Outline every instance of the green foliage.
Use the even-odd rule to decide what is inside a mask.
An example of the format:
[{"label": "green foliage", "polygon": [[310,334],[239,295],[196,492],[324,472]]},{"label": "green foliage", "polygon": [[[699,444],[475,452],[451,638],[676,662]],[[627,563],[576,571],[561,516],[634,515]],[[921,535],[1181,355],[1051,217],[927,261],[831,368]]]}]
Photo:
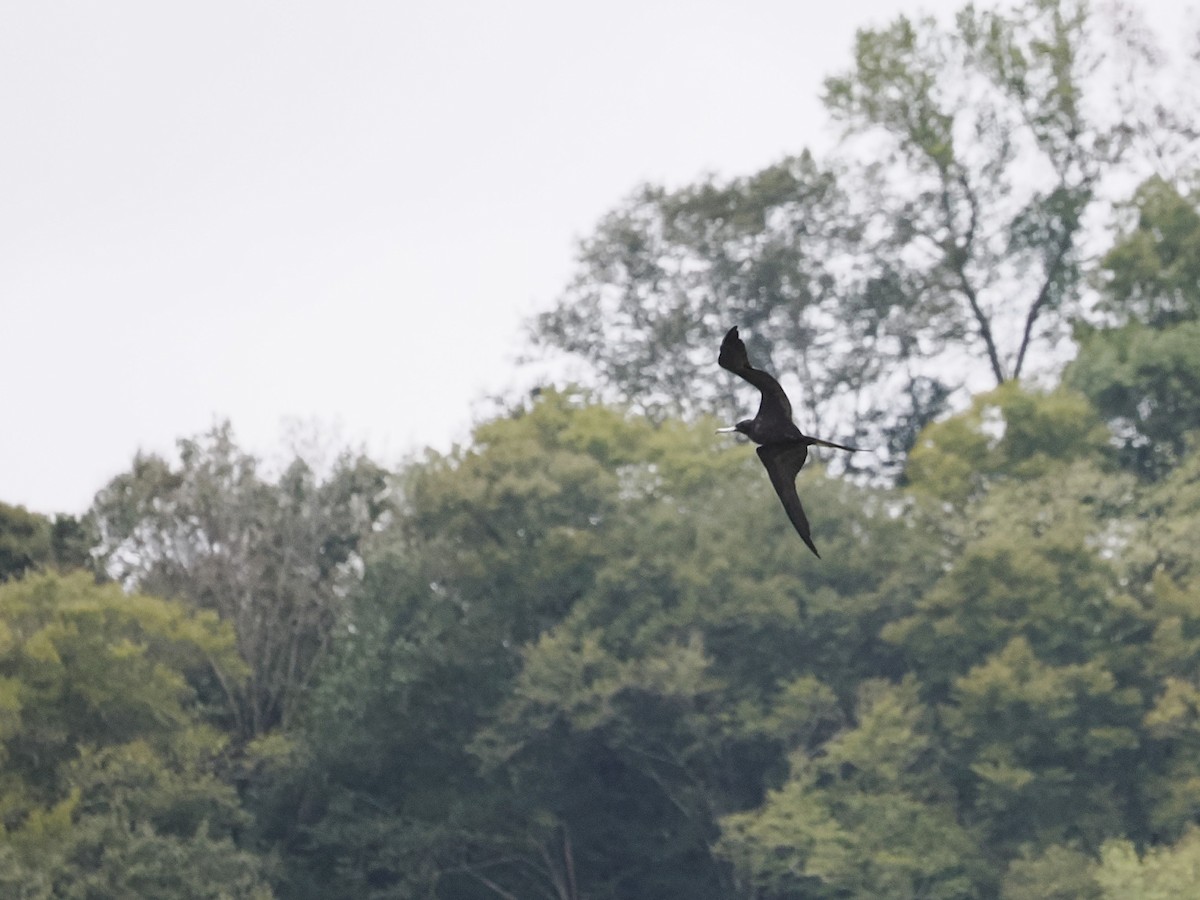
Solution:
[{"label": "green foliage", "polygon": [[[584,357],[626,407],[606,406],[579,391],[545,390],[477,428],[467,445],[411,460],[395,475],[348,453],[323,466],[297,456],[275,475],[237,446],[227,425],[180,444],[177,460],[144,455],[102,490],[88,518],[46,518],[0,504],[0,895],[24,898],[621,898],[1098,900],[1186,896],[1196,881],[1200,795],[1200,406],[1196,196],[1156,178],[1143,183],[1101,268],[1101,323],[1076,328],[1081,351],[1059,387],[1035,392],[1018,382],[1044,340],[1064,333],[1082,278],[1081,223],[1148,128],[1139,111],[1109,103],[1101,85],[1120,63],[1128,84],[1147,57],[1132,28],[1105,44],[1090,5],[1074,0],[1027,0],[996,10],[966,7],[949,28],[922,18],[859,33],[848,72],[827,81],[826,103],[848,135],[837,170],[804,153],[747,177],[637,193],[582,244],[579,277],[534,328],[541,343]],[[718,337],[733,322],[745,327],[755,361],[781,374],[803,418],[846,416],[881,456],[909,453],[899,488],[829,476],[816,453],[797,484],[826,557],[815,561],[796,538],[751,448],[714,435],[705,410],[740,408],[745,388],[714,366]],[[976,376],[960,360],[984,360],[996,388],[942,417]],[[113,584],[38,572],[87,566],[93,547]]]},{"label": "green foliage", "polygon": [[1134,28],[1106,29],[1102,14],[1082,0],[1028,0],[998,10],[966,6],[948,28],[927,17],[858,32],[849,69],[826,81],[824,104],[846,135],[835,164],[817,160],[807,150],[746,177],[705,181],[673,190],[647,185],[604,218],[580,247],[578,272],[554,308],[530,324],[534,343],[584,360],[596,377],[602,394],[658,416],[723,411],[734,405],[729,383],[706,376],[721,334],[732,324],[743,326],[753,360],[784,378],[803,417],[817,433],[853,432],[877,453],[854,463],[894,474],[919,430],[989,376],[995,385],[1021,378],[1057,340],[1067,339],[1084,281],[1084,224],[1099,207],[1098,188],[1145,157],[1137,135],[1164,128],[1161,105],[1129,103],[1125,87],[1151,67],[1154,53]]},{"label": "green foliage", "polygon": [[238,850],[228,838],[214,839],[203,829],[184,838],[156,833],[152,828],[96,817],[83,818],[53,854],[42,855],[34,865],[23,862],[9,846],[0,844],[0,887],[5,888],[5,896],[27,900],[244,900],[270,900],[275,896],[264,876],[262,862],[251,854]]},{"label": "green foliage", "polygon": [[1150,583],[1158,566],[1178,584],[1194,586],[1200,579],[1200,546],[1194,538],[1200,521],[1200,442],[1192,442],[1188,453],[1167,476],[1140,493],[1137,506],[1141,526],[1134,536],[1137,542],[1136,574],[1146,583]]},{"label": "green foliage", "polygon": [[[1147,649],[1159,611],[1146,609],[1124,586],[1125,566],[1138,560],[1141,545],[1129,539],[1136,514],[1133,484],[1082,461],[1057,464],[1035,479],[995,485],[969,516],[960,553],[941,581],[918,602],[916,614],[885,626],[885,636],[903,645],[929,699],[939,702],[964,820],[986,826],[988,846],[1011,855],[1024,846],[1037,851],[1065,841],[1095,851],[1106,836],[1132,829],[1144,835],[1145,822],[1127,813],[1149,799],[1145,793],[1155,781],[1141,765],[1159,766],[1162,747],[1149,738],[1143,724],[1151,682],[1158,677]],[[1187,782],[1176,773],[1167,777],[1175,790]]]},{"label": "green foliage", "polygon": [[1200,425],[1200,321],[1189,321],[1157,330],[1136,322],[1114,329],[1080,331],[1080,352],[1064,374],[1065,382],[1088,396],[1102,415],[1112,422],[1126,467],[1150,477],[1160,477],[1185,456],[1188,442]]},{"label": "green foliage", "polygon": [[860,189],[879,238],[871,252],[899,270],[909,270],[907,280],[925,291],[917,316],[923,327],[914,334],[938,335],[986,359],[996,384],[1021,377],[1038,336],[1065,332],[1065,306],[1077,290],[1080,277],[1079,234],[1100,180],[1119,166],[1129,146],[1129,122],[1104,118],[1103,81],[1095,73],[1119,60],[1136,66],[1149,64],[1144,49],[1124,33],[1112,45],[1100,37],[1089,4],[1075,0],[1032,0],[1000,10],[966,6],[958,15],[954,29],[940,29],[934,20],[899,18],[888,27],[858,32],[851,71],[826,81],[825,103],[850,136],[868,138]]},{"label": "green foliage", "polygon": [[997,849],[1033,842],[1036,846],[1074,841],[1094,850],[1105,836],[1121,831],[1121,809],[1135,787],[1129,775],[1138,745],[1142,695],[1135,689],[1122,687],[1098,658],[1079,665],[1047,665],[1038,659],[1026,638],[1018,637],[955,682],[950,702],[941,711],[956,757],[969,767],[970,775],[964,773],[963,793],[974,813],[970,819],[987,822],[991,846]]},{"label": "green foliage", "polygon": [[927,427],[916,441],[905,470],[906,482],[916,491],[958,505],[985,492],[997,479],[1032,480],[1053,470],[1060,462],[1084,458],[1102,458],[1109,438],[1104,425],[1083,395],[1061,388],[1049,393],[1030,392],[1013,382],[975,397],[969,410]]},{"label": "green foliage", "polygon": [[322,479],[310,464],[297,456],[273,482],[260,475],[261,461],[239,450],[227,423],[199,439],[180,440],[178,465],[155,456],[137,456],[130,472],[118,476],[98,494],[92,513],[100,533],[99,557],[108,574],[127,586],[182,599],[194,608],[214,611],[235,628],[240,651],[249,668],[249,679],[221,682],[231,714],[244,737],[258,736],[283,721],[306,688],[344,606],[347,590],[358,578],[359,544],[386,512],[384,471],[364,458],[341,454]]},{"label": "green foliage", "polygon": [[[478,429],[471,446],[412,464],[401,476],[397,519],[372,542],[361,587],[305,725],[304,752],[273,769],[256,795],[263,834],[285,852],[290,896],[487,896],[489,891],[565,896],[895,896],[1098,895],[1086,857],[1115,836],[1140,841],[1183,832],[1197,796],[1200,632],[1190,587],[1196,551],[1184,533],[1160,539],[1168,566],[1150,589],[1145,522],[1190,516],[1192,465],[1180,466],[1161,490],[1105,468],[1106,436],[1088,402],[1070,391],[1034,395],[1008,384],[956,420],[934,427],[908,492],[868,489],[829,479],[816,464],[801,476],[800,492],[830,553],[818,566],[802,556],[752,455],[714,442],[709,426],[662,425],[553,391]],[[957,461],[984,476],[957,484],[937,471]]]},{"label": "green foliage", "polygon": [[1200,589],[1182,590],[1164,571],[1159,570],[1153,579],[1152,608],[1156,622],[1147,667],[1156,677],[1157,682],[1152,707],[1146,712],[1142,722],[1144,733],[1161,756],[1160,764],[1145,773],[1143,787],[1149,827],[1164,839],[1176,838],[1195,818],[1195,810],[1200,807],[1200,694],[1195,675],[1200,668]]},{"label": "green foliage", "polygon": [[897,619],[885,626],[883,636],[904,646],[911,664],[938,695],[951,680],[1020,634],[1048,661],[1078,663],[1147,631],[1136,605],[1122,589],[1119,569],[1093,551],[1094,543],[1108,538],[1108,517],[1119,504],[1104,491],[1113,488],[1097,470],[1083,464],[995,493],[964,525],[968,536],[938,582],[917,601],[913,615]]},{"label": "green foliage", "polygon": [[1150,849],[1140,856],[1129,841],[1116,840],[1106,843],[1102,850],[1100,864],[1095,871],[1095,878],[1101,887],[1103,900],[1172,900],[1192,894],[1200,880],[1200,830],[1193,828],[1172,846]]},{"label": "green foliage", "polygon": [[90,536],[87,523],[71,516],[61,515],[51,518],[27,511],[25,508],[0,502],[0,583],[13,578],[18,578],[27,572],[49,568],[64,570],[90,567]]},{"label": "green foliage", "polygon": [[878,639],[878,624],[909,604],[922,578],[917,566],[895,575],[881,559],[899,566],[921,553],[914,528],[895,513],[888,495],[833,482],[814,469],[801,488],[828,547],[860,548],[819,571],[808,565],[756,460],[743,446],[719,449],[710,426],[661,425],[546,391],[535,404],[478,429],[473,447],[415,465],[401,477],[400,516],[370,554],[353,618],[321,687],[308,729],[316,767],[328,781],[319,798],[305,793],[317,777],[302,774],[279,809],[317,804],[320,818],[300,832],[310,880],[323,895],[438,890],[438,896],[474,896],[486,879],[518,895],[574,880],[593,896],[727,896],[732,872],[709,852],[722,812],[755,805],[797,741],[816,746],[842,722],[838,696],[852,697],[860,678],[889,670],[896,650]]},{"label": "green foliage", "polygon": [[[224,689],[247,671],[229,628],[211,612],[97,586],[86,578],[28,577],[0,589],[1,882],[29,896],[161,896],[414,897],[863,897],[1106,897],[1100,871],[1132,867],[1115,842],[1183,841],[1200,802],[1200,559],[1193,522],[1200,514],[1200,457],[1190,453],[1157,483],[1106,468],[1106,439],[1088,402],[1068,390],[1036,395],[1006,384],[961,416],[928,428],[908,489],[890,490],[830,478],[815,460],[798,484],[827,556],[817,563],[803,553],[750,449],[712,436],[712,424],[661,423],[552,390],[477,429],[470,445],[412,462],[396,478],[392,516],[362,546],[363,568],[334,625],[319,680],[290,728],[248,741],[224,712]],[[1171,863],[1151,854],[1136,869],[1144,879]]]},{"label": "green foliage", "polygon": [[1129,204],[1132,219],[1102,260],[1104,299],[1103,310],[1117,317],[1120,322],[1138,322],[1154,329],[1165,329],[1180,323],[1200,319],[1200,192],[1181,193],[1176,186],[1160,176],[1153,176],[1140,185]]},{"label": "green foliage", "polygon": [[0,503],[0,582],[19,577],[27,571],[45,563],[51,556],[50,524],[45,518],[29,512],[23,508]]},{"label": "green foliage", "polygon": [[936,764],[935,741],[914,680],[908,679],[898,685],[869,680],[860,687],[855,725],[827,742],[823,756],[793,755],[790,778],[780,790],[771,792],[760,809],[727,817],[718,851],[733,860],[746,882],[772,896],[789,896],[877,898],[908,896],[955,898],[981,896],[985,869],[972,836],[955,822],[952,807],[944,802],[953,797]]},{"label": "green foliage", "polygon": [[1085,393],[1111,424],[1121,447],[1122,463],[1139,474],[1160,479],[1186,455],[1188,438],[1200,422],[1200,309],[1200,211],[1196,192],[1185,196],[1166,180],[1153,176],[1138,188],[1129,206],[1134,217],[1101,262],[1102,301],[1099,308],[1117,325],[1103,328],[1078,326],[1076,335],[1080,352],[1064,374],[1064,382]]},{"label": "green foliage", "polygon": [[1094,876],[1094,861],[1087,854],[1059,845],[1052,845],[1039,855],[1015,859],[1009,866],[1004,878],[1001,894],[1002,900],[1102,900],[1101,889]]},{"label": "green foliage", "polygon": [[[844,352],[822,337],[832,316],[845,323],[860,322],[860,338],[870,340],[877,323],[867,311],[865,285],[838,275],[828,263],[847,236],[844,199],[834,178],[806,153],[780,162],[752,176],[723,183],[711,179],[676,191],[647,186],[607,216],[580,248],[580,270],[559,305],[536,320],[533,335],[537,342],[587,359],[605,386],[625,401],[652,412],[709,410],[732,399],[729,387],[704,388],[722,334],[734,321],[743,326],[755,357],[777,369],[809,372],[807,403],[823,404],[849,382],[862,381],[873,362],[868,354]],[[854,305],[857,317],[838,315],[843,304]]]},{"label": "green foliage", "polygon": [[193,719],[198,687],[217,677],[232,680],[245,672],[233,650],[233,635],[210,614],[193,615],[178,605],[146,596],[125,596],[116,585],[96,586],[88,576],[80,574],[67,577],[35,576],[0,587],[0,670],[3,674],[3,725],[0,729],[0,752],[12,788],[3,792],[0,809],[20,814],[30,803],[53,801],[61,791],[62,766],[76,757],[81,746],[101,747],[125,741],[131,733],[164,748]]},{"label": "green foliage", "polygon": [[261,859],[234,846],[232,837],[248,823],[234,790],[217,776],[215,766],[227,741],[207,722],[201,693],[214,677],[233,679],[245,674],[230,631],[211,613],[193,613],[174,603],[141,595],[127,596],[115,585],[96,586],[86,574],[67,577],[41,575],[0,586],[0,675],[2,687],[0,810],[0,879],[29,897],[259,897],[270,897]]},{"label": "green foliage", "polygon": [[[498,879],[528,888],[521,872],[540,872],[543,885],[562,874],[564,847],[560,831],[521,807],[501,780],[482,778],[468,746],[521,667],[521,647],[562,617],[594,577],[624,493],[635,503],[658,483],[657,450],[638,460],[635,449],[666,441],[664,432],[563,395],[548,393],[533,407],[479,428],[474,447],[412,467],[401,479],[400,518],[373,548],[347,630],[317,698],[308,729],[318,768],[331,783],[323,796],[310,797],[311,777],[301,775],[288,804],[313,806],[321,816],[298,836],[307,849],[297,863],[311,867],[314,896],[431,890],[435,884],[458,897],[485,890],[482,879]],[[668,476],[693,481],[688,467],[703,459],[694,438]],[[514,857],[527,863],[488,866],[488,859]]]}]

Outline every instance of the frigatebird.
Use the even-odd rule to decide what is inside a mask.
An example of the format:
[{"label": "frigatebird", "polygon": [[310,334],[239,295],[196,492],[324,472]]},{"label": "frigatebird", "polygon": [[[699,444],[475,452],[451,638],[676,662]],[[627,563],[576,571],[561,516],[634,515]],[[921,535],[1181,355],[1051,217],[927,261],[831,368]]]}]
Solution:
[{"label": "frigatebird", "polygon": [[795,479],[806,461],[809,446],[815,445],[857,452],[856,448],[804,435],[793,422],[791,405],[785,392],[773,375],[751,366],[745,346],[735,326],[728,331],[721,344],[718,360],[720,366],[744,379],[761,392],[760,405],[754,418],[741,421],[731,427],[719,429],[721,433],[741,433],[757,444],[757,453],[764,466],[789,518],[803,541],[819,559],[820,555],[811,537],[811,531],[796,490]]}]

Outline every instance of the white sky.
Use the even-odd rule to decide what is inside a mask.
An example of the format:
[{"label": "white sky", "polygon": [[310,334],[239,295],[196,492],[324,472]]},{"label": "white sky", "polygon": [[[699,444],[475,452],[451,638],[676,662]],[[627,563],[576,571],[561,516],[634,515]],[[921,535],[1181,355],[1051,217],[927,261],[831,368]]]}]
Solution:
[{"label": "white sky", "polygon": [[481,399],[517,385],[522,321],[551,303],[571,274],[574,243],[643,180],[682,184],[709,172],[743,175],[829,137],[817,97],[823,77],[849,67],[853,29],[921,9],[947,13],[959,0],[740,0],[609,0],[603,3],[511,2],[55,2],[0,4],[0,500],[45,512],[82,512],[105,481],[127,468],[136,449],[171,453],[175,442],[229,416],[243,446],[270,455],[288,419],[314,420],[388,464],[426,444],[441,448],[466,437]]}]

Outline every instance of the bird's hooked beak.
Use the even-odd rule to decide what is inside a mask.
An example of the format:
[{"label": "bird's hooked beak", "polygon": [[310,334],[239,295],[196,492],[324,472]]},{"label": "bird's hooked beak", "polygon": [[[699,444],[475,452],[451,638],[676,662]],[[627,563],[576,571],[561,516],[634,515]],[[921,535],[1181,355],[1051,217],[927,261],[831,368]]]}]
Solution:
[{"label": "bird's hooked beak", "polygon": [[715,433],[737,433],[738,430],[736,426],[730,426],[717,429]]}]

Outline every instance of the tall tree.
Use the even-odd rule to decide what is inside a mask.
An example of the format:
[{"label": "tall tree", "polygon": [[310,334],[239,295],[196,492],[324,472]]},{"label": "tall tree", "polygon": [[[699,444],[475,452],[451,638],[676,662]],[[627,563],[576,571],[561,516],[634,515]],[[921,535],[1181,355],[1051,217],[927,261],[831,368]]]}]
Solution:
[{"label": "tall tree", "polygon": [[806,376],[797,400],[810,410],[826,405],[847,384],[860,386],[879,375],[870,358],[842,339],[845,328],[856,329],[859,341],[871,341],[877,328],[870,301],[887,286],[835,263],[858,238],[853,218],[845,216],[848,199],[834,177],[807,152],[747,177],[720,183],[712,179],[674,191],[647,185],[602,220],[597,230],[581,247],[579,271],[555,308],[537,318],[534,336],[540,343],[583,357],[594,369],[605,388],[635,407],[652,412],[696,412],[733,399],[732,383],[709,377],[721,335],[733,322],[744,326],[754,359]]},{"label": "tall tree", "polygon": [[1162,178],[1154,177],[1141,184],[1128,205],[1125,226],[1103,259],[1099,274],[1101,301],[1097,325],[1077,328],[1079,354],[1063,374],[1065,382],[1086,393],[1112,425],[1125,465],[1147,477],[1161,478],[1186,455],[1190,436],[1200,425],[1200,298],[1200,191],[1184,191]]},{"label": "tall tree", "polygon": [[852,71],[826,81],[825,103],[848,135],[869,141],[861,184],[872,215],[873,251],[908,271],[919,286],[919,329],[934,340],[949,341],[962,351],[985,358],[994,384],[1022,376],[1037,338],[1063,334],[1068,319],[1062,314],[1078,285],[1083,221],[1106,177],[1112,175],[1131,145],[1133,108],[1120,102],[1119,81],[1151,61],[1129,32],[1104,35],[1102,20],[1085,0],[1029,0],[1005,11],[964,7],[952,29],[942,30],[933,20],[900,18],[888,28],[858,32]]},{"label": "tall tree", "polygon": [[98,494],[92,511],[100,531],[99,555],[109,574],[129,587],[184,599],[197,608],[214,610],[236,630],[239,649],[251,672],[248,681],[223,684],[240,732],[255,736],[286,720],[299,696],[303,693],[345,607],[347,591],[360,575],[359,545],[385,511],[385,472],[365,458],[342,455],[324,479],[304,460],[296,457],[274,481],[262,475],[260,460],[238,448],[227,423],[200,438],[180,441],[177,465],[156,456],[137,456],[130,472],[117,477]]},{"label": "tall tree", "polygon": [[729,387],[708,375],[714,348],[730,323],[745,325],[753,357],[788,378],[799,375],[798,407],[806,414],[872,432],[872,444],[906,452],[920,426],[945,410],[951,392],[1019,378],[1046,343],[1066,336],[1083,262],[1081,235],[1106,182],[1130,157],[1137,111],[1127,91],[1130,73],[1152,63],[1133,26],[1112,28],[1082,0],[1028,0],[1002,12],[965,7],[951,28],[925,18],[858,33],[850,71],[827,81],[824,102],[847,136],[839,166],[822,164],[806,153],[750,176],[721,183],[712,179],[673,192],[649,186],[605,219],[582,247],[578,275],[556,305],[532,324],[534,340],[587,362],[606,389],[626,401],[653,409],[687,412],[728,401]]}]

